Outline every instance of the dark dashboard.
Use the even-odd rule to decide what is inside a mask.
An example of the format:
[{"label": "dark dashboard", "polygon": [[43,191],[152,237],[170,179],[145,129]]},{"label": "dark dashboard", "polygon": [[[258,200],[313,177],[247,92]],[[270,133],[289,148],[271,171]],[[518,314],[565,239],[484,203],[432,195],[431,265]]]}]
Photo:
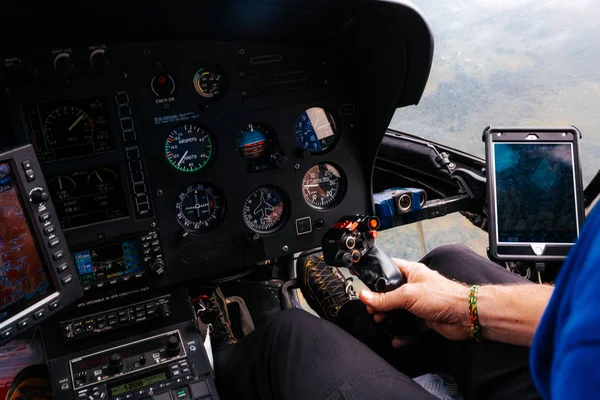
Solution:
[{"label": "dark dashboard", "polygon": [[[145,43],[55,48],[28,56],[49,61],[39,65],[37,75],[51,78],[41,84],[23,84],[11,89],[8,95],[16,140],[33,143],[70,247],[84,249],[75,253],[82,277],[90,283],[104,284],[108,280],[129,277],[149,269],[169,282],[216,274],[320,245],[320,229],[331,224],[341,215],[368,208],[369,194],[363,190],[370,178],[355,145],[359,138],[360,126],[352,91],[336,79],[337,61],[328,54],[296,48],[244,43],[190,42],[182,43]],[[20,55],[4,59],[7,74],[29,61]],[[88,278],[91,264],[102,281]],[[154,239],[140,243],[149,234]]]},{"label": "dark dashboard", "polygon": [[[135,2],[111,8],[109,3],[56,5],[40,4],[34,9],[14,3],[0,18],[3,41],[0,81],[3,105],[1,147],[31,143],[35,150],[85,294],[82,305],[154,288],[160,289],[202,278],[226,276],[293,256],[299,252],[320,247],[324,231],[343,215],[373,211],[371,177],[377,150],[396,107],[418,103],[429,72],[433,48],[429,30],[418,10],[402,2],[373,1],[276,3],[277,2],[180,2],[169,11]],[[203,23],[189,20],[201,10]]]},{"label": "dark dashboard", "polygon": [[[46,308],[31,307],[0,325],[0,340],[7,340],[32,321],[48,318],[41,330],[56,399],[88,398],[102,400],[126,363],[130,375],[149,368],[144,361],[151,358],[162,368],[186,371],[185,359],[196,363],[188,379],[205,379],[207,361],[195,358],[197,334],[190,319],[190,284],[231,278],[250,270],[258,273],[292,265],[294,254],[320,247],[325,232],[343,215],[373,212],[372,175],[377,151],[396,108],[419,103],[431,66],[433,42],[426,20],[414,6],[402,0],[260,1],[180,1],[162,4],[143,2],[6,2],[0,15],[0,148],[32,145],[21,149],[31,158],[34,150],[38,161],[19,160],[19,173],[31,187],[42,174],[53,205],[34,209],[37,232],[54,287]],[[152,375],[149,380],[181,384],[174,373]],[[114,345],[129,358],[119,365],[111,353]],[[29,194],[44,202],[45,189],[32,187]],[[13,182],[9,164],[4,164],[4,179]],[[133,394],[138,400],[147,395],[143,390]]]}]

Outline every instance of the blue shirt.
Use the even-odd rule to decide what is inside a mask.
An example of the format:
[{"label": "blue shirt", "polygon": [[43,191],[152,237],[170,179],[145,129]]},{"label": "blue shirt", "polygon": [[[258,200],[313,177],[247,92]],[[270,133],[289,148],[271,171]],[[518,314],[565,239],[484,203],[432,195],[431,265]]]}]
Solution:
[{"label": "blue shirt", "polygon": [[600,398],[600,210],[596,207],[584,224],[579,240],[568,257],[556,282],[554,291],[534,338],[531,354],[531,368],[534,381],[544,399],[593,399]]}]

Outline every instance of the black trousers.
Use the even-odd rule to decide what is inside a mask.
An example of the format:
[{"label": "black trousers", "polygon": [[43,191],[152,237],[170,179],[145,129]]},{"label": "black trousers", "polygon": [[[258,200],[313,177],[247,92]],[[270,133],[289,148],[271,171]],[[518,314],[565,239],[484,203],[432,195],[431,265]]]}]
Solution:
[{"label": "black trousers", "polygon": [[[490,342],[478,343],[472,340],[453,342],[432,331],[425,334],[414,344],[404,349],[393,349],[390,344],[390,338],[382,334],[360,301],[346,304],[340,312],[339,322],[348,332],[337,325],[313,316],[302,310],[287,310],[280,313],[238,343],[216,354],[215,365],[218,389],[222,399],[414,399],[436,399],[413,381],[410,376],[431,372],[446,372],[455,378],[465,400],[476,399],[540,399],[530,376],[528,361],[529,348]],[[480,256],[465,246],[451,245],[441,247],[428,254],[421,262],[449,278],[469,284],[502,283],[530,283]]]}]

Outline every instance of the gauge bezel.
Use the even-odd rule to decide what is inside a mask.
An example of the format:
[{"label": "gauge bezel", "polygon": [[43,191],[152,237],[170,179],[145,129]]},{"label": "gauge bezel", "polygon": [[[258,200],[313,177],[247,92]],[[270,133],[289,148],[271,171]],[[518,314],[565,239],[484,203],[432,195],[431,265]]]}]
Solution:
[{"label": "gauge bezel", "polygon": [[[189,185],[178,191],[175,200],[175,218],[180,226],[187,231],[199,234],[205,234],[214,231],[224,219],[226,208],[226,201],[223,192],[215,186],[209,183],[200,182]],[[208,226],[203,226],[200,228],[194,228],[186,227],[178,217],[179,212],[178,211],[177,206],[180,202],[183,203],[183,199],[180,199],[181,195],[185,193],[189,196],[190,189],[192,190],[202,185],[205,189],[209,188],[218,196],[220,208],[213,223]]]},{"label": "gauge bezel", "polygon": [[[322,161],[314,164],[309,167],[304,173],[301,178],[301,185],[300,183],[302,197],[307,205],[316,210],[323,211],[328,211],[338,206],[344,199],[346,194],[347,186],[347,180],[346,175],[344,171],[340,166],[335,163],[327,161]],[[304,195],[304,179],[310,170],[316,166],[322,165],[321,164],[329,165],[335,168],[340,174],[340,185],[338,189],[338,193],[333,202],[325,206],[320,206],[314,205],[307,201]]]},{"label": "gauge bezel", "polygon": [[[191,82],[195,93],[201,101],[208,102],[214,102],[218,101],[222,99],[228,94],[229,88],[229,77],[227,71],[221,65],[213,64],[204,64],[197,68],[193,73]],[[207,96],[199,92],[196,86],[196,82],[199,81],[198,76],[198,72],[203,69],[211,70],[215,73],[219,73],[222,77],[222,84],[221,89],[218,95]]]},{"label": "gauge bezel", "polygon": [[[278,186],[270,184],[266,184],[257,187],[250,191],[246,196],[243,203],[242,212],[242,218],[247,228],[251,230],[251,231],[260,235],[265,235],[272,234],[282,229],[287,223],[290,213],[290,203],[289,198],[284,190]],[[247,202],[250,196],[255,192],[263,188],[268,188],[276,190],[280,195],[282,199],[283,205],[283,212],[279,221],[275,225],[275,226],[267,230],[262,230],[256,229],[250,226],[247,221],[245,217],[245,213],[244,209]]]},{"label": "gauge bezel", "polygon": [[[294,131],[296,144],[297,148],[303,151],[309,151],[313,155],[320,156],[328,153],[334,150],[339,142],[341,134],[341,127],[339,123],[338,119],[334,113],[330,111],[330,108],[326,106],[317,104],[304,108],[301,112],[297,117],[294,124]],[[313,108],[319,108],[323,110],[333,121],[334,131],[334,135],[333,140],[329,146],[324,150],[318,152],[314,152],[309,149],[302,147],[298,140],[298,122],[304,113]]]},{"label": "gauge bezel", "polygon": [[[164,149],[163,153],[166,160],[168,164],[178,172],[186,174],[198,172],[207,169],[211,165],[213,161],[216,157],[216,142],[215,137],[210,129],[208,129],[205,125],[196,123],[189,123],[185,123],[177,125],[170,130],[165,139]],[[189,125],[198,127],[207,133],[211,146],[211,152],[208,161],[202,166],[196,169],[188,170],[183,170],[176,165],[176,164],[172,162],[168,155],[168,140],[170,136],[176,129],[186,127],[184,126]]]}]

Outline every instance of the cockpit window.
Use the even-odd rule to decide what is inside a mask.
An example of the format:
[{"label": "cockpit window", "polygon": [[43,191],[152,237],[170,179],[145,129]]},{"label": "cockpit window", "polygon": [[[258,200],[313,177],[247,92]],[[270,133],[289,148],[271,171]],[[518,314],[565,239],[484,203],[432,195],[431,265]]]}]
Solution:
[{"label": "cockpit window", "polygon": [[588,183],[600,167],[600,73],[598,58],[600,47],[597,20],[600,4],[591,0],[552,1],[538,2],[527,0],[469,0],[461,1],[413,0],[428,16],[435,42],[435,49],[432,71],[420,105],[397,110],[390,126],[483,157],[485,149],[480,135],[486,125],[523,125],[552,126],[575,125],[583,132],[581,145],[584,183]]}]

